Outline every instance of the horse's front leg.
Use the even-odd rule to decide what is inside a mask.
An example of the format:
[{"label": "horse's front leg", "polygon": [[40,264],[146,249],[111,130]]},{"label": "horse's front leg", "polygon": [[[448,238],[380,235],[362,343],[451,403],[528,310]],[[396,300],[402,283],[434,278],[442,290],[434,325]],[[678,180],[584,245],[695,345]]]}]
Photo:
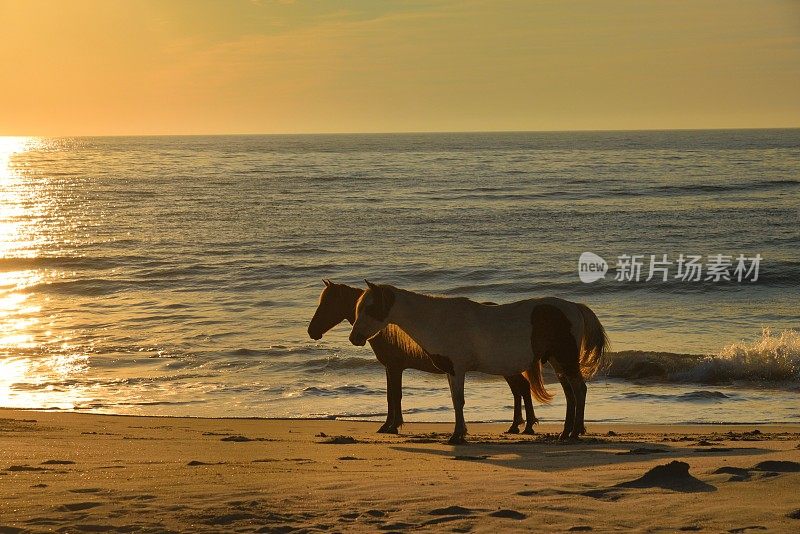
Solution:
[{"label": "horse's front leg", "polygon": [[575,418],[572,429],[569,437],[573,439],[578,439],[580,435],[585,434],[586,432],[584,421],[585,407],[587,388],[585,382],[579,372],[568,377],[571,386],[575,397]]},{"label": "horse's front leg", "polygon": [[462,444],[466,442],[465,437],[467,430],[464,417],[463,408],[465,403],[464,398],[464,393],[465,373],[457,370],[455,375],[447,374],[448,378],[453,405],[455,413],[455,428],[453,433],[448,442],[450,445]]},{"label": "horse's front leg", "polygon": [[[392,387],[394,379],[394,372],[393,368],[386,366],[385,370],[386,374],[387,409],[387,417],[385,423],[378,429],[377,433],[397,433],[396,427],[394,425],[394,421],[396,412],[395,405],[396,404],[394,387]],[[392,428],[395,428],[394,432],[390,432]]]},{"label": "horse's front leg", "polygon": [[390,387],[393,389],[394,407],[394,413],[393,424],[389,433],[397,434],[400,427],[404,425],[402,410],[402,378],[404,369],[402,367],[393,370],[392,375],[392,382]]}]

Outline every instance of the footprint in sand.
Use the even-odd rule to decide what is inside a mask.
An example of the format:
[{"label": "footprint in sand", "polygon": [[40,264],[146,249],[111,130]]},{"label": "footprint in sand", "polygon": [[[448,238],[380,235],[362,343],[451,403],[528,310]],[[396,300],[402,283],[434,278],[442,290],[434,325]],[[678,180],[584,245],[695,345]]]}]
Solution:
[{"label": "footprint in sand", "polygon": [[471,509],[463,507],[456,505],[446,507],[434,509],[429,512],[430,515],[436,515],[440,516],[445,515],[457,515],[464,516],[472,514],[474,511]]},{"label": "footprint in sand", "polygon": [[766,460],[758,463],[751,469],[759,471],[765,471],[782,473],[791,472],[800,472],[800,463],[792,461]]},{"label": "footprint in sand", "polygon": [[394,523],[385,524],[379,527],[379,530],[384,531],[394,531],[405,530],[415,528],[419,525],[409,523],[401,522],[396,522]]},{"label": "footprint in sand", "polygon": [[737,482],[746,481],[751,479],[750,473],[748,469],[735,467],[731,466],[723,466],[712,472],[712,474],[728,474],[733,475],[727,480],[730,482]]},{"label": "footprint in sand", "polygon": [[748,526],[735,528],[728,530],[728,532],[734,534],[738,534],[746,532],[752,530],[767,530],[766,526],[757,525],[752,526]]},{"label": "footprint in sand", "polygon": [[796,519],[800,520],[800,509],[798,509],[788,513],[787,516],[788,517],[792,519]]},{"label": "footprint in sand", "polygon": [[104,503],[94,502],[79,502],[77,503],[71,503],[63,505],[57,508],[58,511],[67,512],[81,511],[86,510],[100,506]]},{"label": "footprint in sand", "polygon": [[684,492],[703,492],[716,491],[715,487],[700,480],[692,476],[689,472],[689,463],[678,461],[673,461],[666,464],[660,465],[653,468],[648,471],[641,477],[631,481],[618,484],[614,487],[625,488],[651,488],[655,487]]},{"label": "footprint in sand", "polygon": [[510,519],[519,520],[525,519],[527,516],[524,514],[515,510],[509,509],[502,509],[489,513],[488,515],[493,517]]},{"label": "footprint in sand", "polygon": [[585,491],[579,494],[598,499],[613,501],[619,500],[623,495],[620,490],[633,488],[637,489],[658,488],[687,493],[716,491],[716,487],[706,483],[692,476],[689,472],[689,464],[679,461],[672,461],[667,464],[659,465],[651,469],[640,477],[628,482],[624,482],[608,488]]}]

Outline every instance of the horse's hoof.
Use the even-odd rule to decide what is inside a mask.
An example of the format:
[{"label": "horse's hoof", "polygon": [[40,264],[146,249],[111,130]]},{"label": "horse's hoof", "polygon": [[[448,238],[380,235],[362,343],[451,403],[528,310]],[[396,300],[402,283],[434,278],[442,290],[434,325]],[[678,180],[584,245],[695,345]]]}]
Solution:
[{"label": "horse's hoof", "polygon": [[377,431],[377,433],[389,433],[389,426],[386,424],[382,425]]},{"label": "horse's hoof", "polygon": [[530,427],[526,427],[522,433],[522,434],[529,435],[534,435],[535,433],[534,429]]},{"label": "horse's hoof", "polygon": [[569,433],[565,431],[560,434],[558,440],[561,441],[565,441],[569,440],[570,435]]},{"label": "horse's hoof", "polygon": [[505,430],[505,434],[517,434],[520,432],[517,426],[511,426],[506,432]]},{"label": "horse's hoof", "polygon": [[466,440],[465,440],[464,436],[462,436],[452,435],[448,441],[448,444],[453,445],[459,445],[466,444]]},{"label": "horse's hoof", "polygon": [[391,427],[387,429],[386,429],[384,433],[389,434],[395,434],[395,435],[399,433],[397,427]]}]

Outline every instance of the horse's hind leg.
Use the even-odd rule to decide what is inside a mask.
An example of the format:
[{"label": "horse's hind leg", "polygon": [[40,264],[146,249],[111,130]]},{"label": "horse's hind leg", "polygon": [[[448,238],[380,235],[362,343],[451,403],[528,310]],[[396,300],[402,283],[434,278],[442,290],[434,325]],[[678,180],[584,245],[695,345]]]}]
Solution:
[{"label": "horse's hind leg", "polygon": [[402,409],[402,386],[403,368],[395,369],[392,383],[394,402],[394,413],[393,424],[390,430],[390,433],[397,434],[400,427],[402,427],[404,423]]},{"label": "horse's hind leg", "polygon": [[575,418],[573,426],[570,433],[570,438],[577,439],[580,435],[585,434],[584,416],[587,387],[580,373],[571,373],[567,378],[574,393],[575,397]]},{"label": "horse's hind leg", "polygon": [[519,432],[518,426],[523,422],[521,410],[522,400],[522,392],[517,380],[518,376],[506,376],[505,378],[513,394],[514,404],[513,420],[510,428],[504,433],[513,434],[518,434]]},{"label": "horse's hind leg", "polygon": [[464,389],[465,375],[462,370],[454,375],[447,374],[448,378],[455,415],[456,422],[454,431],[448,443],[452,445],[465,443],[465,436],[467,432],[463,411],[464,403]]},{"label": "horse's hind leg", "polygon": [[576,399],[571,384],[565,375],[559,373],[557,375],[565,395],[566,401],[566,413],[565,417],[564,428],[559,438],[561,440],[565,440],[569,438],[574,428]]},{"label": "horse's hind leg", "polygon": [[526,415],[526,426],[522,433],[525,434],[534,434],[533,425],[537,424],[538,420],[535,415],[531,394],[528,382],[525,379],[525,385],[522,392],[521,391],[524,400]]}]

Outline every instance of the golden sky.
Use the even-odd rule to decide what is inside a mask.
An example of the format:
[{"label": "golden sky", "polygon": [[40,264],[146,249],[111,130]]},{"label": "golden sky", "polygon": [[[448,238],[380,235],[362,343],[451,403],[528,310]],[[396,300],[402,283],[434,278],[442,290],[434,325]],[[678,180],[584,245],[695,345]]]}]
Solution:
[{"label": "golden sky", "polygon": [[129,0],[0,0],[0,135],[56,135],[527,130],[800,127],[800,0],[441,0],[271,0]]}]

